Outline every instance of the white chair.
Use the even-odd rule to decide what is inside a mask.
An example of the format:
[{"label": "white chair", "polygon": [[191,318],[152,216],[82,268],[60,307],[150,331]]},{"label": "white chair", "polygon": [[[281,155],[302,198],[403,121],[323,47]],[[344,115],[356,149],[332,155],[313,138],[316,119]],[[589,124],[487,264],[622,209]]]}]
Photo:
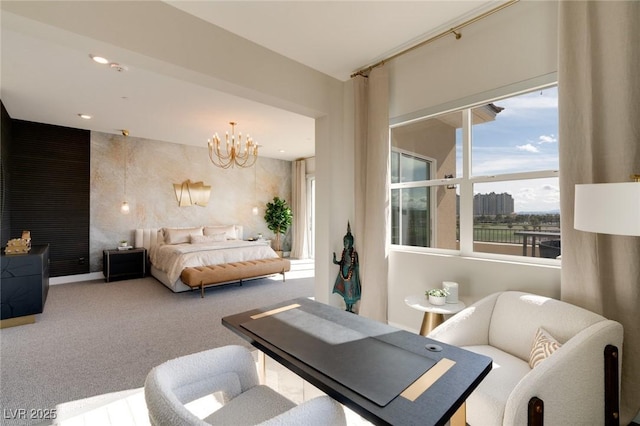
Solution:
[{"label": "white chair", "polygon": [[[145,381],[144,391],[151,424],[156,426],[199,425],[217,424],[224,425],[347,425],[342,406],[328,396],[320,396],[298,405],[266,386],[259,384],[255,361],[247,348],[232,345],[193,354],[170,360],[152,369]],[[204,419],[199,418],[184,406],[184,404],[220,391],[223,396],[223,406]]]},{"label": "white chair", "polygon": [[[490,295],[458,313],[433,330],[428,337],[491,357],[493,361],[493,369],[469,397],[466,405],[467,423],[472,426],[544,424],[553,425],[604,425],[617,424],[619,397],[619,374],[618,361],[621,356],[623,330],[620,324],[581,308],[558,300],[520,292],[508,291]],[[536,339],[540,327],[561,344],[551,355],[547,349],[556,346],[543,338]],[[529,362],[537,359],[541,361],[532,368]]]}]

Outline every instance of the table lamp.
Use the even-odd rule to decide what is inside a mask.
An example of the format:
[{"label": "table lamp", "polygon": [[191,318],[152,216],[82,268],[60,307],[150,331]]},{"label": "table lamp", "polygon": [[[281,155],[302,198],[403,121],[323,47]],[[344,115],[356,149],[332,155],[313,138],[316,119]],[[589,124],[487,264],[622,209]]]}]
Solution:
[{"label": "table lamp", "polygon": [[640,175],[633,175],[634,182],[590,184],[576,184],[575,189],[574,224],[575,229],[583,231],[615,235],[640,236]]}]

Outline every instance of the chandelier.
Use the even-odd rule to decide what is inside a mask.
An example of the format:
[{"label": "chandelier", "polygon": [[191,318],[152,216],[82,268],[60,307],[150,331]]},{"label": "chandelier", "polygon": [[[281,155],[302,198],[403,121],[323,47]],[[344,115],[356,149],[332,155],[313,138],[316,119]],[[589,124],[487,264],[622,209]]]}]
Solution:
[{"label": "chandelier", "polygon": [[212,140],[208,140],[209,156],[211,161],[214,165],[225,169],[236,166],[243,167],[250,167],[255,164],[258,156],[258,145],[253,142],[252,138],[248,134],[245,142],[242,141],[242,134],[240,133],[236,140],[235,130],[236,122],[230,122],[231,128],[231,137],[227,131],[225,136],[226,142],[224,150],[220,148],[221,141],[217,134],[214,135]]}]

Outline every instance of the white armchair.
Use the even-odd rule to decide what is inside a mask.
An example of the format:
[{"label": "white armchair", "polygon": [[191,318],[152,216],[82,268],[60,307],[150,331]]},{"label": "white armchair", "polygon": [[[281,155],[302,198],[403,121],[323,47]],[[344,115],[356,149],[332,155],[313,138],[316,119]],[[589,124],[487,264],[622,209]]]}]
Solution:
[{"label": "white armchair", "polygon": [[[152,369],[145,382],[144,391],[151,424],[155,426],[175,426],[220,424],[221,425],[254,425],[258,424],[266,426],[301,425],[347,425],[342,406],[328,396],[320,396],[298,405],[266,386],[259,384],[255,361],[248,350],[240,346],[232,345],[201,352],[170,360]],[[217,392],[222,392],[224,405],[202,420],[186,408],[184,404]]]},{"label": "white armchair", "polygon": [[[618,415],[619,385],[618,361],[621,356],[623,330],[620,324],[581,308],[558,300],[520,292],[508,291],[490,295],[460,312],[433,330],[428,337],[491,357],[493,361],[493,369],[467,400],[467,423],[472,426],[541,424],[558,425],[580,424],[585,425],[616,424]],[[544,359],[532,368],[529,364],[533,357],[532,348],[539,327],[547,331],[561,346],[550,354],[544,350],[549,348],[541,341],[535,353]]]}]

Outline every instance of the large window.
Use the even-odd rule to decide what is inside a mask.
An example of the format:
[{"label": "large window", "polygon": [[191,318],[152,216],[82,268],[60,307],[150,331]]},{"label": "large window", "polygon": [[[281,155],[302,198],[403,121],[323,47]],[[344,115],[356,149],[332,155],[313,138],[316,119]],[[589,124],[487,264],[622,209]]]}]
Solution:
[{"label": "large window", "polygon": [[391,127],[391,213],[391,235],[393,245],[457,250],[465,254],[477,253],[554,258],[560,254],[560,236],[557,88],[553,86],[522,94],[491,100],[467,108]]}]

